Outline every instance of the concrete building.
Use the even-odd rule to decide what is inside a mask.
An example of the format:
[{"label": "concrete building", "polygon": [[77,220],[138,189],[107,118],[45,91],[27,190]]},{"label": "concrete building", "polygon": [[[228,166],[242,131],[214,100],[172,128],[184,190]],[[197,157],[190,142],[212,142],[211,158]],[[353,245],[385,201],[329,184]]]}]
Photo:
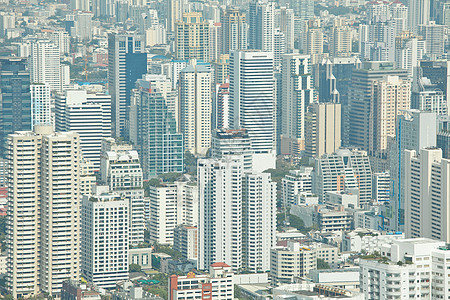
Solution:
[{"label": "concrete building", "polygon": [[426,77],[421,77],[423,78],[418,78],[417,83],[413,91],[411,97],[411,109],[415,109],[423,111],[430,111],[435,113],[438,115],[448,115],[449,108],[449,104],[447,103],[446,98],[443,91],[442,91]]},{"label": "concrete building", "polygon": [[191,260],[198,260],[198,231],[197,227],[193,226],[187,226],[179,225],[174,230],[173,244],[173,248],[181,253],[184,259]]},{"label": "concrete building", "polygon": [[307,194],[311,194],[312,190],[312,178],[311,173],[314,169],[311,167],[303,167],[299,170],[292,170],[282,179],[281,184],[281,193],[282,201],[283,205],[299,205],[299,199],[302,195]]},{"label": "concrete building", "polygon": [[324,208],[320,205],[308,206],[297,206],[292,206],[290,213],[295,215],[302,219],[308,228],[314,224],[318,226],[321,232],[325,232],[346,231],[352,229],[353,218],[353,214],[349,211],[344,210],[343,206],[338,206],[331,209]]},{"label": "concrete building", "polygon": [[244,129],[239,129],[235,130],[231,129],[218,129],[213,131],[211,150],[211,157],[214,158],[219,159],[227,155],[243,155],[244,163],[244,170],[249,171],[253,170],[253,151],[251,148],[251,143],[247,131]]},{"label": "concrete building", "polygon": [[346,23],[345,19],[340,18],[336,18],[333,25],[331,34],[330,45],[330,56],[335,57],[346,57],[351,55],[352,49],[352,32],[350,27]]},{"label": "concrete building", "polygon": [[360,278],[361,284],[360,288],[367,299],[386,299],[393,297],[407,298],[411,297],[423,299],[439,299],[442,294],[448,296],[447,288],[445,291],[437,287],[438,284],[447,285],[448,279],[443,276],[446,271],[447,264],[446,260],[437,261],[448,255],[445,251],[439,249],[445,246],[445,242],[441,242],[424,238],[415,239],[397,240],[393,244],[383,248],[381,252],[381,256],[386,258],[381,261],[366,259],[360,260]]},{"label": "concrete building", "polygon": [[180,73],[179,98],[180,118],[178,123],[180,124],[180,132],[183,133],[185,150],[190,152],[195,155],[205,156],[207,151],[211,146],[211,124],[212,98],[211,94],[212,74],[210,68],[203,65],[199,65],[194,62],[192,64],[183,69]]},{"label": "concrete building", "polygon": [[356,228],[354,231],[348,232],[343,235],[341,247],[341,251],[362,252],[372,253],[375,252],[381,252],[381,248],[387,244],[393,244],[397,240],[401,240],[405,238],[404,233],[398,232],[381,232],[376,230],[370,229]]},{"label": "concrete building", "polygon": [[275,136],[274,132],[275,128],[275,90],[273,66],[273,53],[269,52],[253,51],[232,51],[230,57],[230,119],[229,124],[235,129],[246,129],[251,143],[251,147],[253,151],[253,162],[254,170],[261,172],[270,168],[275,168]]},{"label": "concrete building", "polygon": [[372,176],[372,198],[374,202],[379,204],[388,203],[390,199],[391,194],[390,189],[390,174],[387,170],[387,172],[377,173],[373,173]]},{"label": "concrete building", "polygon": [[[215,94],[216,95],[215,102],[213,106],[212,122],[215,128],[214,129],[230,128],[229,119],[230,106],[229,97],[229,83],[225,83],[221,84],[217,84]],[[216,79],[217,82],[217,76]]]},{"label": "concrete building", "polygon": [[297,242],[292,242],[288,241],[287,247],[276,247],[271,250],[271,263],[270,274],[273,280],[277,283],[291,283],[294,277],[304,277],[308,275],[309,271],[317,268],[317,253],[315,249],[312,249]]},{"label": "concrete building", "polygon": [[221,16],[222,30],[222,48],[221,53],[226,54],[230,54],[230,51],[237,50],[243,50],[247,49],[248,24],[246,22],[246,15],[235,8],[229,8],[223,12]]},{"label": "concrete building", "polygon": [[100,93],[89,93],[85,90],[66,90],[65,92],[56,94],[55,101],[55,125],[56,131],[72,131],[77,132],[80,136],[80,145],[84,157],[92,162],[96,170],[100,168],[101,145],[101,139],[111,137],[111,96]]},{"label": "concrete building", "polygon": [[127,200],[115,193],[110,193],[108,186],[96,186],[91,196],[83,196],[81,208],[81,272],[86,280],[93,283],[97,286],[103,288],[114,288],[117,282],[128,279],[129,255],[129,204]]},{"label": "concrete building", "polygon": [[210,60],[210,30],[209,23],[203,19],[202,14],[198,12],[191,12],[189,13],[183,13],[182,20],[176,21],[176,56],[178,60],[196,59],[201,60],[206,62]]},{"label": "concrete building", "polygon": [[63,281],[68,279],[79,280],[80,248],[80,170],[81,156],[79,136],[75,133],[54,133],[51,125],[43,126],[34,126],[34,132],[26,131],[17,132],[8,136],[8,205],[9,209],[7,225],[8,234],[7,239],[7,288],[14,298],[28,297],[36,295],[40,292],[45,292],[56,297],[60,296]]},{"label": "concrete building", "polygon": [[54,126],[54,117],[52,117],[52,107],[51,90],[49,84],[30,84],[31,103],[31,107],[32,115],[31,114],[32,122],[32,128],[36,125],[50,125]]},{"label": "concrete building", "polygon": [[102,300],[99,292],[95,291],[92,287],[87,284],[80,283],[77,281],[72,281],[68,280],[63,282],[63,286],[61,292],[61,300]]},{"label": "concrete building", "polygon": [[60,92],[68,86],[70,78],[65,78],[61,64],[61,60],[60,51],[52,41],[48,40],[36,40],[31,47],[31,53],[29,60],[30,77],[32,82],[35,83],[49,84],[52,91],[56,91]]},{"label": "concrete building", "polygon": [[324,204],[331,207],[336,206],[343,206],[344,208],[348,208],[355,209],[359,208],[359,196],[358,194],[359,190],[357,189],[349,189],[351,190],[337,191],[328,191],[325,193]]},{"label": "concrete building", "polygon": [[234,300],[234,274],[230,266],[222,262],[213,263],[209,268],[209,274],[203,275],[196,275],[195,273],[191,272],[184,276],[171,275],[169,279],[168,296],[168,300],[176,300],[199,299],[206,297],[211,299]]},{"label": "concrete building", "polygon": [[129,264],[136,264],[140,266],[142,270],[147,270],[152,268],[152,248],[130,248],[129,251]]},{"label": "concrete building", "polygon": [[450,200],[450,160],[442,158],[442,150],[434,148],[425,148],[417,152],[414,150],[404,150],[405,159],[403,172],[405,173],[405,233],[408,238],[414,237],[422,237],[431,238],[448,242],[450,241],[450,237],[447,208]]},{"label": "concrete building", "polygon": [[306,114],[305,121],[305,155],[309,157],[320,157],[324,154],[331,154],[340,148],[341,144],[341,104],[337,103],[312,103]]},{"label": "concrete building", "polygon": [[425,42],[427,56],[431,57],[432,60],[439,59],[443,57],[445,48],[444,45],[444,41],[446,26],[438,24],[434,21],[430,21],[423,23],[419,24],[419,28],[418,33],[424,38]]},{"label": "concrete building", "polygon": [[270,2],[256,1],[252,1],[249,5],[248,21],[249,25],[248,41],[249,45],[248,49],[256,49],[269,52],[274,52],[274,43],[275,21],[275,4]]},{"label": "concrete building", "polygon": [[396,68],[400,69],[404,69],[408,70],[408,74],[411,79],[414,75],[414,68],[419,67],[419,61],[422,59],[426,52],[426,42],[419,36],[407,31],[405,31],[395,38],[395,62]]},{"label": "concrete building", "polygon": [[297,54],[287,54],[282,56],[281,79],[281,121],[281,153],[286,154],[299,155],[301,151],[305,149],[305,116],[307,108],[314,100],[314,94],[313,83],[311,73],[311,65],[310,56]]},{"label": "concrete building", "polygon": [[198,222],[199,206],[198,189],[197,185],[192,182],[179,180],[172,183],[165,183],[150,185],[149,189],[150,207],[150,217],[148,221],[148,226],[150,233],[150,241],[162,244],[173,244],[174,234],[175,228],[179,225],[185,225],[196,226]]}]

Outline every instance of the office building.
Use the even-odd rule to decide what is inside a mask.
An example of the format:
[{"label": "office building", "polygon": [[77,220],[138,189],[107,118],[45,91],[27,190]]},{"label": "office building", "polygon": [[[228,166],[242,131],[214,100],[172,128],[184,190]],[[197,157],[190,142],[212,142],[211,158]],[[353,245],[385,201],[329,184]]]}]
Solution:
[{"label": "office building", "polygon": [[32,123],[32,127],[39,125],[54,125],[54,118],[52,118],[52,103],[50,85],[48,84],[30,84],[31,105],[32,115],[31,113]]},{"label": "office building", "polygon": [[256,1],[252,1],[249,5],[249,16],[248,20],[249,24],[249,34],[248,32],[249,49],[254,49],[261,50],[267,52],[273,52],[274,50],[275,17],[275,3],[271,2]]},{"label": "office building", "polygon": [[33,83],[49,84],[52,91],[60,92],[69,85],[70,78],[66,78],[64,71],[64,66],[61,65],[61,57],[60,50],[54,43],[49,40],[38,40],[33,42],[31,48],[31,54],[29,58],[29,62],[30,78]]},{"label": "office building", "polygon": [[402,80],[397,76],[386,76],[384,79],[372,81],[372,94],[370,106],[371,116],[369,123],[369,155],[382,160],[387,160],[388,144],[388,137],[395,137],[396,131],[396,121],[399,114],[405,114],[404,111],[410,108],[411,94],[411,84],[409,80]]},{"label": "office building", "polygon": [[231,130],[233,129],[218,129],[213,131],[211,151],[211,157],[217,159],[223,158],[227,155],[243,155],[244,170],[251,171],[253,167],[253,154],[249,137],[245,129]]},{"label": "office building", "polygon": [[173,275],[169,277],[169,292],[168,299],[170,300],[183,299],[193,299],[204,298],[228,300],[234,299],[234,282],[233,284],[234,274],[231,267],[225,263],[221,262],[217,262],[209,266],[209,274],[201,275],[196,275],[193,271],[184,276]]},{"label": "office building", "polygon": [[413,150],[417,153],[423,148],[436,147],[437,122],[435,113],[429,112],[421,112],[417,110],[409,110],[407,115],[400,115],[397,121],[396,135],[394,140],[390,143],[389,162],[389,169],[391,182],[390,195],[390,205],[392,208],[392,222],[393,226],[396,230],[403,231],[403,227],[405,223],[405,178],[404,165],[405,161],[404,150],[408,149]]},{"label": "office building", "polygon": [[56,131],[70,131],[77,132],[80,136],[80,144],[83,155],[83,157],[89,160],[93,163],[96,170],[100,169],[101,143],[101,139],[111,137],[111,96],[100,93],[89,93],[84,90],[66,90],[65,92],[56,94],[55,101],[55,125]]},{"label": "office building", "polygon": [[187,5],[187,1],[183,0],[169,0],[168,2],[167,9],[168,7],[167,16],[167,28],[169,32],[176,32],[176,26],[177,22],[181,21],[184,12]]},{"label": "office building", "polygon": [[34,296],[41,292],[47,293],[52,296],[59,297],[63,281],[70,279],[79,281],[80,277],[80,183],[80,168],[81,156],[79,136],[75,133],[54,133],[51,125],[40,125],[34,127],[34,132],[28,131],[19,131],[8,136],[8,205],[9,209],[7,225],[8,234],[7,239],[7,287],[10,294],[17,298]]},{"label": "office building", "polygon": [[161,78],[153,78],[147,77],[137,81],[135,90],[133,90],[132,105],[130,109],[130,137],[136,146],[141,158],[144,179],[148,179],[163,173],[176,172],[183,173],[183,162],[184,156],[183,139],[183,135],[177,132],[175,115],[176,105],[170,86],[170,82],[164,76]]},{"label": "office building", "polygon": [[352,83],[349,89],[349,93],[346,118],[344,121],[345,126],[343,140],[345,146],[349,146],[356,147],[362,150],[369,150],[369,125],[371,117],[370,112],[371,103],[375,103],[372,94],[373,81],[380,80],[388,76],[398,76],[400,80],[407,80],[407,71],[394,69],[393,62],[387,62],[373,61],[371,62],[364,62],[362,68],[358,70],[354,70],[352,74]]},{"label": "office building", "polygon": [[304,150],[305,136],[305,116],[307,107],[314,101],[314,93],[310,55],[286,54],[282,56],[281,79],[281,120],[279,120],[281,123],[281,153],[286,154],[299,155],[300,151]]},{"label": "office building", "polygon": [[174,230],[178,225],[197,226],[199,219],[199,206],[198,189],[197,185],[193,182],[180,179],[174,182],[164,183],[159,183],[151,184],[149,188],[150,208],[150,214],[147,226],[150,232],[150,241],[162,244],[173,244],[174,240]]},{"label": "office building", "polygon": [[173,239],[173,249],[180,252],[183,258],[189,260],[198,260],[198,231],[197,227],[193,226],[187,226],[181,225],[174,228]]},{"label": "office building", "polygon": [[314,17],[314,2],[313,0],[309,0],[301,1],[289,0],[290,5],[293,9],[296,16],[298,16],[300,20],[304,20],[307,21]]},{"label": "office building", "polygon": [[405,232],[407,238],[426,237],[449,242],[450,238],[448,219],[448,209],[450,197],[449,185],[450,181],[450,160],[442,158],[442,150],[434,148],[422,148],[419,153],[414,150],[404,150],[405,193]]},{"label": "office building", "polygon": [[93,194],[83,196],[81,207],[81,271],[85,279],[100,288],[114,288],[119,281],[128,280],[129,254],[128,255],[129,243],[129,230],[128,226],[129,218],[129,204],[127,200],[115,193],[110,193],[108,186],[95,186]]},{"label": "office building", "polygon": [[212,107],[211,103],[212,99],[211,93],[212,73],[208,66],[192,64],[184,68],[180,73],[179,97],[180,117],[179,123],[180,125],[180,132],[183,134],[185,150],[190,152],[195,155],[200,155],[204,156],[211,145],[211,113]]},{"label": "office building", "polygon": [[286,43],[286,49],[287,53],[291,53],[295,47],[294,45],[295,39],[295,35],[294,31],[295,25],[294,26],[295,21],[295,17],[293,9],[281,6],[278,13],[279,13],[279,27],[282,33],[284,34]]},{"label": "office building", "polygon": [[31,130],[32,126],[31,120],[32,112],[31,107],[30,80],[30,74],[26,68],[26,59],[15,57],[2,57],[0,60],[0,88],[1,92],[0,119],[0,157],[5,157],[6,145],[6,139],[8,135],[17,131]]},{"label": "office building", "polygon": [[[414,239],[396,240],[393,244],[382,247],[381,256],[386,258],[380,260],[366,259],[361,259],[360,264],[360,288],[366,299],[388,299],[392,297],[407,298],[432,299],[439,299],[442,297],[448,297],[448,278],[445,276],[448,263],[446,260],[449,254],[444,242],[423,238]],[[445,290],[440,287],[445,285]]]},{"label": "office building", "polygon": [[415,70],[419,65],[419,61],[422,59],[426,52],[426,42],[419,36],[415,35],[408,31],[404,31],[399,35],[395,38],[395,64],[397,69],[404,69],[408,70],[408,74],[411,79],[417,70]]},{"label": "office building", "polygon": [[247,49],[248,26],[246,22],[246,15],[237,9],[233,8],[229,8],[223,12],[221,16],[222,30],[222,47],[221,54],[230,54],[230,51],[237,50],[243,50]]},{"label": "office building", "polygon": [[305,118],[305,155],[309,157],[320,157],[324,154],[331,154],[341,147],[341,104],[337,103],[312,103],[308,109]]},{"label": "office building", "polygon": [[127,34],[108,34],[108,90],[111,97],[112,129],[112,135],[115,137],[123,137],[127,138],[127,131],[126,129],[128,117],[127,109],[130,105],[131,92],[134,87],[137,80],[141,78],[143,74],[147,73],[147,53],[144,52],[145,42],[142,36]]},{"label": "office building", "polygon": [[274,57],[274,70],[278,71],[281,67],[281,56],[287,53],[286,46],[286,38],[284,32],[283,32],[278,28],[276,28],[274,32],[274,45],[273,49]]},{"label": "office building", "polygon": [[254,152],[253,159],[253,166],[259,171],[263,171],[269,168],[275,168],[275,137],[274,133],[275,125],[275,90],[273,70],[273,53],[256,51],[232,51],[230,58],[230,126],[235,129],[246,129],[251,142],[251,147]]},{"label": "office building", "polygon": [[215,129],[230,128],[229,123],[229,113],[230,109],[229,104],[230,106],[229,98],[230,94],[229,89],[229,83],[224,83],[222,84],[217,84],[216,87],[216,93],[215,91],[216,100],[213,106],[213,110],[212,121],[215,125]]},{"label": "office building", "polygon": [[197,12],[183,13],[183,19],[176,23],[176,58],[180,60],[196,59],[201,60],[206,62],[210,60],[210,26],[208,22],[204,20],[201,13]]}]

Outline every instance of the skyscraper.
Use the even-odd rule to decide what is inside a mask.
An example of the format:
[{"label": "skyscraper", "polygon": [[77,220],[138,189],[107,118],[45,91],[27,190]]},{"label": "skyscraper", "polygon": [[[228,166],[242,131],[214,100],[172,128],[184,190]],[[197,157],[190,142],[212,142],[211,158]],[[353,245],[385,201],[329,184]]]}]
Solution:
[{"label": "skyscraper", "polygon": [[346,24],[345,20],[338,18],[334,20],[331,37],[330,44],[330,55],[333,57],[340,57],[338,56],[345,57],[350,56],[352,49],[352,35],[351,28]]},{"label": "skyscraper", "polygon": [[420,24],[419,27],[418,34],[424,38],[426,47],[426,52],[429,57],[434,60],[442,58],[445,49],[444,45],[444,41],[445,33],[446,26],[437,24],[433,21],[429,21],[431,22]]},{"label": "skyscraper", "polygon": [[305,117],[306,109],[314,100],[314,93],[311,72],[311,63],[309,55],[291,54],[282,55],[281,82],[281,120],[282,124],[281,129],[281,153],[288,154],[299,155],[300,151],[304,150],[305,136]]},{"label": "skyscraper", "polygon": [[235,129],[246,129],[251,141],[251,146],[254,153],[253,164],[260,171],[275,167],[275,137],[274,133],[275,127],[275,86],[273,68],[273,53],[258,51],[232,51],[230,58],[230,119],[229,124]]},{"label": "skyscraper", "polygon": [[306,37],[306,54],[309,54],[311,57],[311,63],[314,64],[322,60],[323,54],[324,35],[321,27],[320,20],[316,18],[308,21],[307,24],[308,24],[307,28]]},{"label": "skyscraper", "polygon": [[14,57],[4,57],[0,59],[0,89],[1,93],[0,116],[0,157],[4,157],[6,146],[6,136],[16,131],[31,130],[31,118],[32,114],[31,109],[30,80],[30,75],[26,68],[26,59]]},{"label": "skyscraper", "polygon": [[131,90],[135,87],[136,80],[141,78],[147,71],[147,54],[144,52],[145,42],[142,36],[127,34],[108,34],[108,89],[111,96],[112,122],[112,132],[113,136],[118,137],[122,136],[127,137],[126,122],[128,118],[127,114],[127,109],[130,105]]},{"label": "skyscraper", "polygon": [[31,84],[30,87],[32,110],[32,127],[39,125],[54,125],[54,121],[52,117],[51,106],[51,93],[49,84]]},{"label": "skyscraper", "polygon": [[171,96],[170,83],[163,75],[159,77],[145,77],[137,81],[136,88],[133,92],[134,93],[131,111],[132,111],[130,123],[134,124],[130,128],[137,133],[132,139],[140,153],[144,179],[148,179],[163,173],[174,172],[183,172],[183,160],[184,154],[183,139],[183,135],[177,132],[175,116],[174,117],[175,103],[171,103]]},{"label": "skyscraper", "polygon": [[196,59],[208,62],[210,58],[210,26],[208,22],[204,20],[201,13],[197,12],[183,13],[183,19],[176,23],[176,56],[178,60]]},{"label": "skyscraper", "polygon": [[36,295],[41,291],[57,298],[60,294],[63,280],[80,280],[80,213],[80,172],[81,154],[78,133],[57,133],[53,132],[52,126],[42,125],[34,126],[34,132],[24,131],[9,135],[8,140],[8,180],[9,192],[8,207],[7,264],[8,268],[7,281],[8,291],[16,298],[26,297]]},{"label": "skyscraper", "polygon": [[179,96],[180,118],[179,122],[180,126],[180,130],[183,134],[185,150],[189,151],[193,154],[205,155],[211,144],[211,121],[212,99],[211,94],[212,72],[207,66],[201,65],[191,64],[183,69],[180,74]]},{"label": "skyscraper", "polygon": [[248,26],[246,22],[246,15],[242,13],[237,9],[230,8],[224,11],[221,17],[222,29],[222,54],[229,54],[233,50],[243,50],[247,49],[247,44]]},{"label": "skyscraper", "polygon": [[60,49],[52,42],[48,40],[36,40],[31,47],[31,53],[29,61],[30,76],[33,83],[46,83],[50,85],[51,90],[60,92],[69,84],[69,80],[64,75],[63,70],[63,66],[61,66],[61,58]]},{"label": "skyscraper", "polygon": [[417,34],[419,29],[419,25],[428,24],[430,17],[430,0],[408,0],[408,26],[410,31]]}]

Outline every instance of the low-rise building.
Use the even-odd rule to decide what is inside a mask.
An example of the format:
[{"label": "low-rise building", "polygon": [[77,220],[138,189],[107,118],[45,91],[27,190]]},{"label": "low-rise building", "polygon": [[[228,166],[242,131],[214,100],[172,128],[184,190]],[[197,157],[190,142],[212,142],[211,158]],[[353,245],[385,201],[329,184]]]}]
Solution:
[{"label": "low-rise building", "polygon": [[289,205],[298,205],[299,196],[304,193],[308,193],[311,194],[312,190],[312,180],[311,173],[314,169],[311,167],[301,167],[301,170],[290,170],[288,174],[283,178],[281,183],[282,191],[282,202]]},{"label": "low-rise building", "polygon": [[168,290],[168,299],[171,300],[206,299],[234,300],[234,274],[230,266],[221,262],[211,264],[209,274],[201,275],[196,275],[195,273],[191,272],[184,276],[171,275],[169,279]]},{"label": "low-rise building", "polygon": [[140,266],[142,270],[152,269],[151,259],[152,253],[152,248],[130,248],[129,251],[129,264],[136,264]]},{"label": "low-rise building", "polygon": [[354,189],[342,191],[329,191],[325,192],[325,197],[324,201],[327,205],[334,206],[338,206],[342,205],[346,208],[350,208],[354,209],[359,208],[358,189],[356,188]]},{"label": "low-rise building", "polygon": [[332,209],[328,209],[320,205],[308,206],[304,206],[294,205],[291,209],[291,213],[301,218],[304,222],[305,226],[309,227],[314,224],[318,225],[321,232],[344,231],[352,229],[353,217],[353,213],[349,211],[345,210],[343,206],[337,206]]},{"label": "low-rise building", "polygon": [[404,233],[400,232],[382,232],[371,229],[358,228],[343,235],[341,250],[343,251],[364,252],[372,253],[376,251],[380,253],[382,245],[391,244],[396,240],[404,239],[405,237]]},{"label": "low-rise building", "polygon": [[162,300],[164,299],[160,297],[147,292],[143,290],[143,287],[135,286],[132,282],[128,281],[124,282],[120,290],[112,293],[112,300]]},{"label": "low-rise building", "polygon": [[359,290],[359,286],[360,284],[359,280],[360,270],[359,268],[346,268],[344,269],[335,269],[315,270],[311,270],[308,277],[312,282],[326,285],[338,288],[352,290]]},{"label": "low-rise building", "polygon": [[75,281],[68,280],[63,283],[61,291],[61,300],[101,300],[100,293],[94,290],[92,286],[87,285],[89,284],[82,283]]}]

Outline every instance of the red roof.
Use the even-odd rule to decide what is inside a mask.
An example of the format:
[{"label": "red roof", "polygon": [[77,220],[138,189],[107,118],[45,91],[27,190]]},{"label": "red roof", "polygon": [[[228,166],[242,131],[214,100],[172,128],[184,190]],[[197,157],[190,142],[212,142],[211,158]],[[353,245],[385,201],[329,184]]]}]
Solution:
[{"label": "red roof", "polygon": [[230,267],[230,266],[223,262],[218,262],[211,265],[213,267]]}]

